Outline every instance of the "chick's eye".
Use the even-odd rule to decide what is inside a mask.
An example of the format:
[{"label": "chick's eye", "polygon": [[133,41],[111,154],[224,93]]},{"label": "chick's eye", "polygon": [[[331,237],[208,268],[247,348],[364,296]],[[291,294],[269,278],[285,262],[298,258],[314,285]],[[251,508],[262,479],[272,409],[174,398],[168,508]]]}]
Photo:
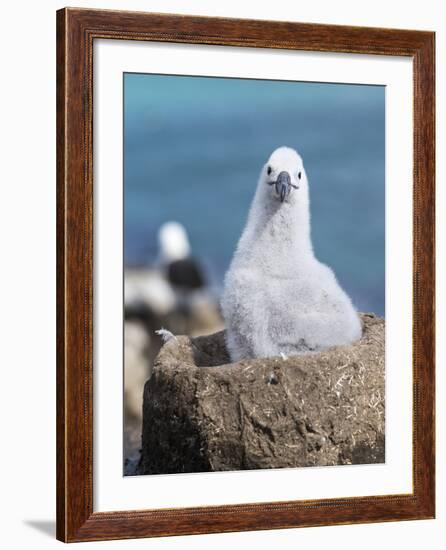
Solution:
[{"label": "chick's eye", "polygon": [[272,171],[272,170],[271,166],[268,166],[267,170],[267,174],[270,175]]},{"label": "chick's eye", "polygon": [[301,172],[298,173],[298,178],[301,179]]}]

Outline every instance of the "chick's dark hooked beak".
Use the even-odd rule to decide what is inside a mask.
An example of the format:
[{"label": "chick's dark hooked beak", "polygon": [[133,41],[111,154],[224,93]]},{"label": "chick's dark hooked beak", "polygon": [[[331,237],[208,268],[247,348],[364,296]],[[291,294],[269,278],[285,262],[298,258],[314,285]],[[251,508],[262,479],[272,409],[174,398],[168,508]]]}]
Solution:
[{"label": "chick's dark hooked beak", "polygon": [[290,174],[285,171],[280,172],[276,181],[267,182],[271,185],[274,185],[277,194],[280,198],[282,203],[288,197],[290,193],[292,188],[297,189],[299,188],[292,184]]}]

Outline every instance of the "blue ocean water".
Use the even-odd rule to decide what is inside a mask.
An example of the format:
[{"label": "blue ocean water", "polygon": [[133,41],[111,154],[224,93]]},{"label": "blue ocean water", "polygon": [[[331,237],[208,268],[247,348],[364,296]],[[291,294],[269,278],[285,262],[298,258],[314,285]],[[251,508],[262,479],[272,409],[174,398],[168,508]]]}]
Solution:
[{"label": "blue ocean water", "polygon": [[275,147],[286,145],[297,149],[303,158],[310,185],[313,242],[316,256],[334,269],[338,279],[360,310],[385,314],[385,87],[376,86],[135,74],[124,74],[124,252],[126,265],[151,264],[158,254],[157,233],[161,224],[170,220],[180,221],[187,229],[195,256],[202,261],[214,286],[219,288],[243,228],[261,168]]}]

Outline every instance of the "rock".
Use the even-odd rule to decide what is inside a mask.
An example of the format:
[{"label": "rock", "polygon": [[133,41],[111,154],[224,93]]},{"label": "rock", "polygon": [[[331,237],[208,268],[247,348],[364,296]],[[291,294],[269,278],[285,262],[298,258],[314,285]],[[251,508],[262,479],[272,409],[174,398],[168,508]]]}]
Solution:
[{"label": "rock", "polygon": [[140,474],[194,472],[371,463],[379,463],[385,460],[384,437],[384,336],[385,322],[371,314],[363,314],[362,318],[364,331],[362,339],[355,345],[333,348],[324,352],[283,358],[279,357],[242,361],[231,364],[225,347],[224,331],[206,337],[191,338],[182,336],[172,339],[163,346],[156,360],[153,373],[144,388],[142,451],[138,470]]},{"label": "rock", "polygon": [[148,351],[151,344],[149,336],[142,323],[138,321],[130,321],[126,320],[124,327],[124,400],[126,411],[129,415],[140,418],[142,413],[142,388],[149,375]]},{"label": "rock", "polygon": [[126,476],[131,469],[133,464],[139,461],[141,444],[142,413],[143,395],[142,388],[150,372],[149,368],[148,353],[151,343],[150,338],[143,324],[136,320],[126,320],[124,327],[124,435],[123,439]]}]

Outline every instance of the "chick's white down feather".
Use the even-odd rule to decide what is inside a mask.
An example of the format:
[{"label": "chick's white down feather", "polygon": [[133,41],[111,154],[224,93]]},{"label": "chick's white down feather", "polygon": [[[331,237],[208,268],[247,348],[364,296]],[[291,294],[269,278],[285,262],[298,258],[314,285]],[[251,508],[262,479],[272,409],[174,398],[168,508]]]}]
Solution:
[{"label": "chick's white down feather", "polygon": [[[360,319],[348,296],[339,285],[332,270],[314,257],[310,232],[309,187],[301,157],[293,149],[282,147],[274,151],[262,170],[245,228],[226,276],[221,308],[225,320],[227,345],[232,362],[243,359],[297,354],[323,350],[333,346],[350,344],[359,339],[362,331]],[[280,188],[275,185],[281,173],[289,174],[288,194],[284,199],[280,197]]]}]

